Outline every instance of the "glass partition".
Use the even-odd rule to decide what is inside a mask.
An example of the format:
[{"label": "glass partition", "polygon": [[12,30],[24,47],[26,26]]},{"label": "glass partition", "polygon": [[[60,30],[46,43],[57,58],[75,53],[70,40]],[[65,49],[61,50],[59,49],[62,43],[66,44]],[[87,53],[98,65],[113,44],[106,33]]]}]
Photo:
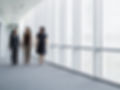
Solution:
[{"label": "glass partition", "polygon": [[31,18],[24,17],[23,22],[21,22],[22,26],[28,25],[28,24],[34,28],[38,28],[37,27],[42,25],[46,27],[47,35],[48,33],[49,44],[48,55],[49,55],[47,59],[53,63],[75,70],[97,77],[116,82],[120,82],[120,80],[119,75],[120,75],[119,71],[120,61],[119,63],[120,56],[119,58],[120,50],[120,24],[119,26],[120,20],[120,1],[118,0],[46,0],[46,1],[42,3],[42,11],[39,7],[38,9],[33,11],[33,15],[29,16],[27,16]]},{"label": "glass partition", "polygon": [[103,53],[103,78],[105,79],[119,83],[120,83],[120,77],[119,79],[120,71],[119,73],[120,59],[120,48],[119,50],[120,46],[120,24],[119,26],[120,20],[120,8],[119,10],[120,6],[120,1],[118,0],[104,0],[103,3],[103,8],[104,6],[103,13],[103,38],[102,36],[103,40],[103,44],[104,50],[102,53]]}]

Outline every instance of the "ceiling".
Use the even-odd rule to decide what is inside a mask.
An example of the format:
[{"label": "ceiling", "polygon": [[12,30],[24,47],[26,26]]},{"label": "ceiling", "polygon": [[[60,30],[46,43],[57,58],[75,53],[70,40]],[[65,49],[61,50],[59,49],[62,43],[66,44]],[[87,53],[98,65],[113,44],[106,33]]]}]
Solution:
[{"label": "ceiling", "polygon": [[42,1],[40,0],[0,0],[0,18],[4,19],[2,20],[11,21],[15,21],[19,20],[20,17],[25,14],[25,13],[31,9],[36,5],[38,5],[36,4]]}]

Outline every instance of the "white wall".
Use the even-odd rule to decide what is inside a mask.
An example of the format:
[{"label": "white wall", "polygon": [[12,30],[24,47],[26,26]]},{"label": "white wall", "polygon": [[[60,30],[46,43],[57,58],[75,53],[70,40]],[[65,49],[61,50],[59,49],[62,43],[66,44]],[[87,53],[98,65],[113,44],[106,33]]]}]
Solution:
[{"label": "white wall", "polygon": [[9,39],[8,41],[9,37],[9,32],[6,27],[8,25],[4,22],[2,22],[2,26],[1,37],[1,56],[3,59],[6,55],[7,57],[9,53],[8,52],[8,45]]},{"label": "white wall", "polygon": [[18,24],[16,22],[12,22],[15,20],[11,21],[7,21],[1,18],[0,19],[1,26],[0,30],[1,28],[0,33],[0,64],[6,64],[10,63],[10,58],[11,58],[10,54],[9,45],[9,40],[10,34],[12,30],[9,28],[8,27],[11,23],[11,25],[14,24]]}]

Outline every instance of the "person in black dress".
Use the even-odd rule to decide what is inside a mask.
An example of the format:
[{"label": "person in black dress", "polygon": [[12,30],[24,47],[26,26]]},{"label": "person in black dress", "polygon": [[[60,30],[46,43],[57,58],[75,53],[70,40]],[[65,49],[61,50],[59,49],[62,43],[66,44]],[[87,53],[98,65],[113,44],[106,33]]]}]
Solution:
[{"label": "person in black dress", "polygon": [[39,33],[37,35],[37,52],[40,57],[40,64],[43,64],[44,58],[44,56],[46,52],[46,45],[47,37],[45,33],[45,28],[43,27],[41,27]]},{"label": "person in black dress", "polygon": [[10,43],[9,44],[12,55],[11,58],[13,66],[14,64],[15,66],[18,62],[18,56],[19,42],[19,38],[17,34],[17,30],[15,30],[17,29],[13,30],[10,36]]}]

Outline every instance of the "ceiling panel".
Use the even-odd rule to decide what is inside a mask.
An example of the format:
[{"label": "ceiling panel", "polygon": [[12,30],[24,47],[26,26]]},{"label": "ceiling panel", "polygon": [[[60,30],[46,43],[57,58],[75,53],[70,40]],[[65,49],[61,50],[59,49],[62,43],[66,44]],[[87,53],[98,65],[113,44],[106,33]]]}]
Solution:
[{"label": "ceiling panel", "polygon": [[31,9],[39,3],[42,1],[40,0],[0,0],[0,17],[4,19],[9,21],[12,20],[17,20],[29,10]]}]

